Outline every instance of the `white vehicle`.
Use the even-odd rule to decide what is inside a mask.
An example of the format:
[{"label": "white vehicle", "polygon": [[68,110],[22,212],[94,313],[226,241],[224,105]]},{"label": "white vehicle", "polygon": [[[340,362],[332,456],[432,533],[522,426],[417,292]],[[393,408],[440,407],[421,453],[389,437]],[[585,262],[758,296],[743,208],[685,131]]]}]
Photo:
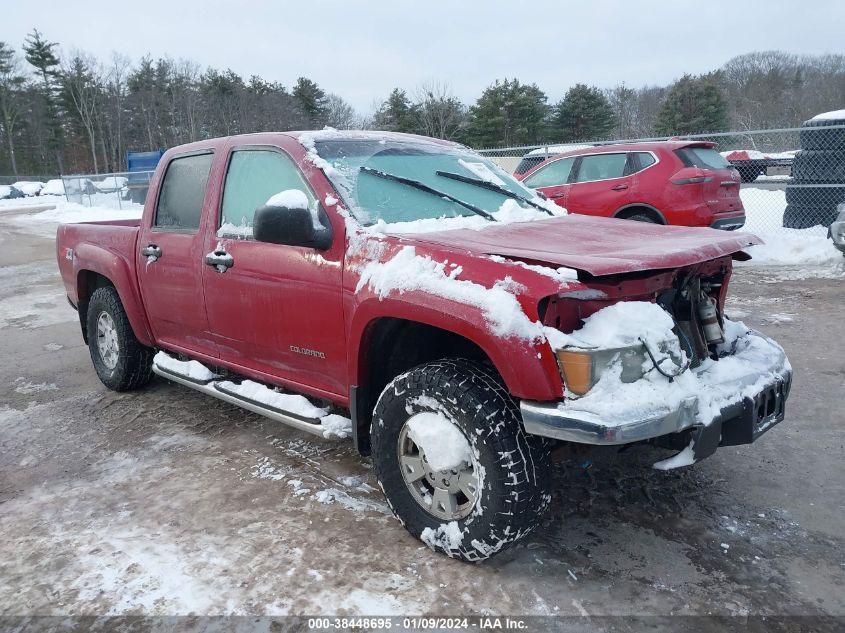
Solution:
[{"label": "white vehicle", "polygon": [[65,187],[62,179],[52,179],[47,181],[38,194],[42,196],[51,195],[65,196]]},{"label": "white vehicle", "polygon": [[100,193],[112,193],[120,191],[127,187],[128,179],[129,178],[121,176],[108,176],[95,184]]},{"label": "white vehicle", "polygon": [[45,183],[37,181],[18,181],[12,185],[28,197],[37,196],[43,187]]}]

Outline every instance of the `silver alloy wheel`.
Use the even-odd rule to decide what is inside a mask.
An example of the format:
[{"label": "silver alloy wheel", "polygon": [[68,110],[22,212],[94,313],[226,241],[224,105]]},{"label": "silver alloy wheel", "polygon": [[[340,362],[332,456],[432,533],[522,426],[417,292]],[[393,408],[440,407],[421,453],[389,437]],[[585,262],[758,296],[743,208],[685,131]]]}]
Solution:
[{"label": "silver alloy wheel", "polygon": [[477,470],[474,458],[472,464],[464,465],[461,470],[435,471],[430,467],[423,449],[412,440],[409,434],[409,423],[415,416],[411,416],[404,424],[399,435],[397,452],[401,474],[406,485],[415,501],[428,513],[439,519],[451,521],[463,519],[470,514],[476,505],[479,496]]},{"label": "silver alloy wheel", "polygon": [[97,322],[97,346],[100,357],[104,364],[109,369],[114,369],[118,363],[119,357],[119,348],[117,331],[113,319],[107,312],[103,311],[98,317]]}]

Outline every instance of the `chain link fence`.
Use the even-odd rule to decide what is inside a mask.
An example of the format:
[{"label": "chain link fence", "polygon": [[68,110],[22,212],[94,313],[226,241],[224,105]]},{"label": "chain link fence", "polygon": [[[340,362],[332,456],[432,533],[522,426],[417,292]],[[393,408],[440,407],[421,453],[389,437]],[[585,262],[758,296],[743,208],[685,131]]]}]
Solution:
[{"label": "chain link fence", "polygon": [[64,188],[64,193],[68,201],[90,207],[94,206],[125,209],[144,204],[150,181],[154,173],[152,170],[141,172],[119,172],[95,175],[78,175],[62,176],[62,181]]},{"label": "chain link fence", "polygon": [[[746,229],[770,233],[807,228],[819,225],[827,227],[835,220],[838,204],[845,202],[845,117],[807,121],[801,128],[773,129],[671,137],[671,139],[709,141],[717,144],[717,150],[739,173],[741,180],[740,197],[746,212]],[[481,149],[479,153],[492,159],[509,173],[524,174],[550,157],[577,150],[588,153],[590,147],[624,143],[638,143],[670,140],[670,136],[563,144],[551,144]],[[577,182],[576,166],[569,175],[568,185]],[[634,200],[637,191],[630,191],[629,200],[649,204],[649,200]]]}]

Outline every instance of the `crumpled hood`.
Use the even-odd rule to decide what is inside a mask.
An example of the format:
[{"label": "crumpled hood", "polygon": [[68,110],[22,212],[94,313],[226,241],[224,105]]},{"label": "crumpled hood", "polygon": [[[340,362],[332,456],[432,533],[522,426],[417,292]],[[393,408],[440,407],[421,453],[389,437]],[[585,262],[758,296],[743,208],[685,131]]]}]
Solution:
[{"label": "crumpled hood", "polygon": [[760,239],[750,234],[704,228],[665,226],[641,222],[572,214],[562,217],[536,221],[489,226],[481,230],[463,229],[402,235],[407,239],[485,255],[492,255],[577,269],[597,276],[686,266],[736,253],[749,246],[763,243]]}]

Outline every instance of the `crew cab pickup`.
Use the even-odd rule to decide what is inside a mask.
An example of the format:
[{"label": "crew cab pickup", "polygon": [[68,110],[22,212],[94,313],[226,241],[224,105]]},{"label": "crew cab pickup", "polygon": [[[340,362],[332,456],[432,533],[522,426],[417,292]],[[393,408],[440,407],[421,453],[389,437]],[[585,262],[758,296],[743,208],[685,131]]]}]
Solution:
[{"label": "crew cab pickup", "polygon": [[724,315],[733,259],[748,259],[743,249],[760,242],[748,234],[568,214],[469,149],[448,142],[397,133],[327,131],[266,133],[203,141],[167,150],[156,169],[140,221],[96,222],[59,226],[56,255],[70,302],[76,309],[98,378],[111,390],[142,388],[154,374],[321,436],[350,436],[361,453],[371,455],[375,474],[394,513],[409,531],[437,551],[465,560],[486,559],[530,532],[551,500],[550,450],[560,443],[621,446],[647,442],[675,452],[654,466],[667,469],[694,463],[723,446],[749,443],[782,420],[792,374],[780,345]]}]

